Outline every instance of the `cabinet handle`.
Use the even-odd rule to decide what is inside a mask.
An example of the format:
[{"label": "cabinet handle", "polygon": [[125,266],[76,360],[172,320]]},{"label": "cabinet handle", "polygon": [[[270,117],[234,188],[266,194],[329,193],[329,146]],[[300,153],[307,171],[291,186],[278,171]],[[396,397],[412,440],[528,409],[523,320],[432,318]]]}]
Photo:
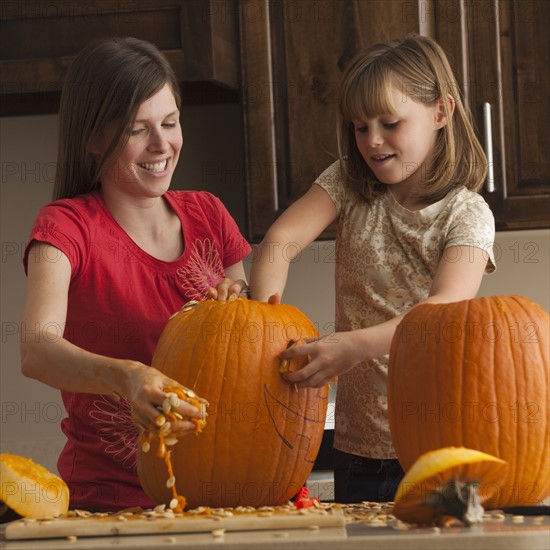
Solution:
[{"label": "cabinet handle", "polygon": [[485,143],[485,150],[487,158],[488,166],[485,189],[488,193],[492,193],[495,191],[494,168],[493,146],[492,133],[492,120],[491,105],[488,101],[483,104],[484,133]]}]

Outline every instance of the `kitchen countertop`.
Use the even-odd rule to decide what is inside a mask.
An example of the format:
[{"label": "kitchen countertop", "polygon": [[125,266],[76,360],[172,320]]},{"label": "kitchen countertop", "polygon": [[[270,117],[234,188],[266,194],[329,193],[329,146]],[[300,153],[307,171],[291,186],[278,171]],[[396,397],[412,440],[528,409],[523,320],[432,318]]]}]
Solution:
[{"label": "kitchen countertop", "polygon": [[492,549],[550,550],[550,517],[546,516],[520,518],[507,514],[504,520],[496,521],[490,520],[478,526],[468,528],[456,526],[436,528],[430,527],[422,528],[416,527],[405,530],[383,525],[373,526],[363,521],[352,521],[341,527],[316,529],[286,529],[251,531],[227,531],[219,538],[210,533],[166,534],[130,536],[80,537],[75,540],[71,537],[41,540],[2,541],[0,547],[6,550],[103,550],[113,548],[124,550],[165,549],[183,550],[191,548],[208,549],[283,549],[356,549],[407,550],[418,549],[427,550],[444,548],[449,550]]}]

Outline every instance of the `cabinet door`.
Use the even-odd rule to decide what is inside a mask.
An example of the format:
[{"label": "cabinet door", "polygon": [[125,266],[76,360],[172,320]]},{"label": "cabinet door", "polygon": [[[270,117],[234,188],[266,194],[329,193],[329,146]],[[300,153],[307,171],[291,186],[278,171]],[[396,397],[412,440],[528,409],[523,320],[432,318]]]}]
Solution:
[{"label": "cabinet door", "polygon": [[[253,242],[259,241],[276,218],[287,206],[305,192],[319,174],[337,158],[336,130],[337,86],[345,66],[357,51],[374,43],[419,30],[418,2],[406,0],[241,0],[239,4],[241,43],[242,82],[244,117],[249,239]],[[322,237],[334,238],[334,231],[330,228]]]},{"label": "cabinet door", "polygon": [[77,0],[4,1],[0,10],[0,116],[26,115],[57,112],[63,80],[74,57],[87,43],[101,36],[132,36],[153,42],[168,58],[180,82],[184,83],[182,90],[184,104],[233,101],[238,102],[239,70],[235,0],[148,0],[84,2]]},{"label": "cabinet door", "polygon": [[482,138],[488,121],[484,115],[484,104],[490,104],[494,183],[494,190],[486,189],[484,193],[495,215],[498,229],[514,229],[550,227],[550,136],[548,128],[550,117],[550,3],[546,0],[469,0],[463,3],[453,0],[439,0],[436,4],[436,38],[449,54]]}]

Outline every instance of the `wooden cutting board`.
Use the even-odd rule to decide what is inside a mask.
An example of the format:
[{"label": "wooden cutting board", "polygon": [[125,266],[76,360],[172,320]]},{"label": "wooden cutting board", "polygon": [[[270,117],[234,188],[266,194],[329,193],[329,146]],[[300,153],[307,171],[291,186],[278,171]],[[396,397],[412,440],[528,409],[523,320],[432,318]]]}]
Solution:
[{"label": "wooden cutting board", "polygon": [[142,513],[131,512],[103,515],[92,515],[88,517],[62,517],[51,519],[40,519],[36,520],[20,519],[3,526],[2,530],[5,540],[41,539],[62,538],[71,536],[86,537],[151,534],[163,534],[213,532],[217,530],[236,531],[263,530],[305,528],[318,529],[330,527],[343,527],[346,522],[342,509],[335,507],[327,510],[314,508],[302,510],[293,510],[288,507],[276,507],[271,511],[260,510],[250,511],[226,511],[222,513],[211,515],[207,512],[200,514],[187,513],[182,516],[164,517],[160,514],[146,516]]}]

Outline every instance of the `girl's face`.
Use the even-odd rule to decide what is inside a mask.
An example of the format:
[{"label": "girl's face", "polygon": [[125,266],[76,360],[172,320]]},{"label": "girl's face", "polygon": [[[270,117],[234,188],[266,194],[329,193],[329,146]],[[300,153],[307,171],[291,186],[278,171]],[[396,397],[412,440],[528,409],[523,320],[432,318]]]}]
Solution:
[{"label": "girl's face", "polygon": [[390,185],[397,199],[406,199],[414,189],[425,177],[426,173],[431,167],[433,152],[438,131],[446,122],[442,104],[428,105],[415,101],[394,86],[391,95],[392,103],[396,114],[381,114],[372,119],[362,120],[353,120],[356,144],[364,160],[380,182]]},{"label": "girl's face", "polygon": [[129,140],[114,165],[106,170],[101,181],[103,189],[108,192],[114,191],[137,197],[160,197],[168,190],[179,156],[183,143],[183,139],[176,102],[170,86],[166,84],[161,90],[140,105],[134,123],[129,129]]}]

